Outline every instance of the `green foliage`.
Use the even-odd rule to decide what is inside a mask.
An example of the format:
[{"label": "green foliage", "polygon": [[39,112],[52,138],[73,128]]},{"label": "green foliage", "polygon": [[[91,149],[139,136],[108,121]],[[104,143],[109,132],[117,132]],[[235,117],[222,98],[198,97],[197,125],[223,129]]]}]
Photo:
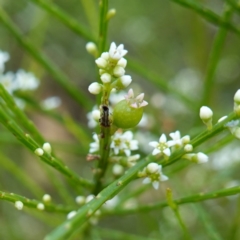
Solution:
[{"label": "green foliage", "polygon": [[[239,4],[236,0],[202,2],[190,0],[150,1],[102,0],[62,1],[33,0],[23,1],[2,1],[0,8],[0,25],[1,41],[0,49],[10,53],[11,58],[6,65],[5,72],[15,71],[22,68],[34,73],[41,81],[41,87],[36,93],[16,91],[13,96],[0,83],[0,152],[0,239],[8,240],[33,239],[59,240],[72,239],[197,239],[239,239],[240,181],[238,171],[239,158],[237,134],[233,129],[231,136],[225,124],[240,118],[233,110],[233,96],[239,87],[239,42],[240,30],[237,23],[239,19]],[[105,96],[94,99],[87,91],[89,84],[93,82],[101,82],[92,57],[91,59],[84,47],[89,40],[98,46],[98,54],[107,51],[110,42],[123,43],[129,52],[126,58],[133,78],[132,87],[138,92],[144,92],[149,104],[146,110],[148,120],[144,127],[133,129],[133,133],[140,134],[139,141],[145,141],[136,152],[140,157],[134,166],[124,169],[122,176],[112,175],[111,169],[116,161],[125,162],[125,156],[121,152],[117,159],[111,153],[111,138],[116,129],[108,126],[113,116],[113,124],[121,128],[131,128],[136,126],[142,117],[143,112],[142,108],[135,109],[128,106],[125,100],[118,102],[113,110],[113,115],[101,116],[95,130],[88,130],[86,119],[86,112],[90,111],[96,103],[108,103],[109,89]],[[178,129],[191,137],[190,143],[195,151],[209,154],[209,162],[203,165],[192,164],[186,160],[184,148],[177,148],[169,158],[151,155],[152,148],[146,148],[146,141],[156,141],[162,133],[174,132]],[[156,162],[161,165],[169,180],[161,184],[160,189],[155,191],[148,185],[143,185],[138,175],[150,162]],[[207,131],[199,118],[199,108],[204,105],[211,107],[214,113],[213,127]],[[43,107],[40,100],[53,95],[60,95],[63,105],[57,110],[48,110]],[[99,135],[100,148],[98,153],[87,154],[93,131]],[[75,201],[77,196],[84,196],[96,194],[92,201],[81,203]],[[118,195],[118,203],[112,208],[107,208],[107,201]],[[45,142],[51,142],[52,152],[41,151]],[[24,111],[16,103],[16,98],[25,102]],[[20,200],[24,208],[20,211],[13,207]],[[116,16],[109,17],[108,10],[116,8]],[[42,198],[46,193],[52,196],[52,201],[47,201]],[[98,217],[98,227],[94,226],[90,221]],[[219,122],[215,119],[227,114],[225,119]],[[69,211],[76,215],[66,220]]]}]

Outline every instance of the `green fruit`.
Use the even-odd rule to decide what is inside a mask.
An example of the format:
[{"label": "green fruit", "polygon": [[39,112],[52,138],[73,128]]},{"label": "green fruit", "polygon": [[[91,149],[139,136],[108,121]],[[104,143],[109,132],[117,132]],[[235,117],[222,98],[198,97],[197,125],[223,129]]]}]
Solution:
[{"label": "green fruit", "polygon": [[136,126],[140,121],[142,117],[143,113],[143,108],[134,108],[130,106],[126,100],[122,100],[115,105],[113,112],[113,124],[118,127],[123,129],[132,128]]}]

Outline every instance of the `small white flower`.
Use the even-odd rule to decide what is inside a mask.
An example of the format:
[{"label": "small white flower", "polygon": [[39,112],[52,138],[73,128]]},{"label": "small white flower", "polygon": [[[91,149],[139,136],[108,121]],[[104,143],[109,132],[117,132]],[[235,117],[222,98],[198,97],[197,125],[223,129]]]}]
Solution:
[{"label": "small white flower", "polygon": [[200,109],[200,117],[203,121],[207,121],[212,118],[213,114],[212,110],[210,108],[206,106],[202,106]]},{"label": "small white flower", "polygon": [[86,45],[86,49],[88,53],[93,54],[91,55],[96,56],[98,51],[96,44],[92,42],[88,42]]},{"label": "small white flower", "polygon": [[80,205],[82,205],[86,202],[86,198],[83,196],[77,196],[75,199],[76,203]]},{"label": "small white flower", "polygon": [[86,203],[87,203],[93,200],[95,197],[93,194],[91,194],[87,196],[86,199]]},{"label": "small white flower", "polygon": [[193,150],[193,146],[190,144],[186,144],[184,147],[184,151],[187,152],[191,152]]},{"label": "small white flower", "polygon": [[168,135],[173,139],[174,143],[174,146],[179,147],[181,147],[183,145],[180,133],[180,131],[175,131],[177,132],[171,133]]},{"label": "small white flower", "polygon": [[43,209],[44,211],[45,207],[43,203],[38,203],[37,205],[37,209],[42,211]]},{"label": "small white flower", "polygon": [[135,165],[137,160],[140,159],[140,154],[134,154],[136,155],[129,156],[127,160],[127,166],[130,167],[134,166]]},{"label": "small white flower", "polygon": [[100,77],[103,83],[110,83],[111,81],[111,75],[107,73],[105,73],[100,76],[102,77]]},{"label": "small white flower", "polygon": [[125,69],[122,67],[117,65],[113,70],[113,75],[116,77],[120,77],[124,75],[125,73]]},{"label": "small white flower", "polygon": [[105,69],[107,67],[108,63],[104,58],[101,57],[97,59],[96,58],[95,62],[100,69]]},{"label": "small white flower", "polygon": [[174,141],[171,140],[169,141],[168,142],[165,134],[162,134],[159,139],[159,142],[153,141],[148,144],[153,147],[154,147],[154,149],[152,153],[152,155],[163,154],[165,156],[169,157],[171,155],[170,146],[171,148],[174,144]]},{"label": "small white flower", "polygon": [[22,210],[24,205],[21,201],[17,201],[15,202],[15,206],[18,210]]},{"label": "small white flower", "polygon": [[60,106],[61,104],[61,98],[56,96],[51,96],[53,97],[49,97],[44,100],[41,102],[41,106],[46,110],[51,110],[56,108]]},{"label": "small white flower", "polygon": [[118,60],[125,56],[126,55],[128,51],[124,49],[124,45],[122,44],[121,44],[117,47],[115,43],[113,41],[110,46],[109,53],[111,59],[114,60]]},{"label": "small white flower", "polygon": [[44,194],[43,198],[42,198],[44,202],[48,203],[49,202],[51,201],[51,196],[48,194]]},{"label": "small white flower", "polygon": [[118,66],[125,68],[127,64],[127,60],[125,58],[121,58],[117,63],[117,67]]},{"label": "small white flower", "polygon": [[112,168],[113,175],[117,176],[121,176],[124,172],[124,167],[119,164],[114,164],[113,169]]},{"label": "small white flower", "polygon": [[134,97],[134,93],[132,89],[131,88],[128,92],[128,93],[125,97],[125,98],[130,105],[131,107],[136,108],[140,108],[145,106],[148,105],[148,101],[147,103],[144,99],[143,101],[144,95],[144,93],[139,94],[135,99]]},{"label": "small white flower", "polygon": [[69,219],[73,218],[76,214],[78,212],[74,211],[72,211],[68,213],[67,218],[68,219]]},{"label": "small white flower", "polygon": [[99,146],[100,148],[99,143],[99,139],[97,134],[96,133],[93,135],[93,139],[96,141],[92,143],[90,143],[90,148],[89,153],[93,153],[99,151]]},{"label": "small white flower", "polygon": [[238,106],[240,103],[240,89],[238,89],[234,96],[234,101]]},{"label": "small white flower", "polygon": [[42,156],[44,153],[43,149],[39,148],[38,148],[33,152],[38,156]]},{"label": "small white flower", "polygon": [[124,133],[117,132],[113,135],[112,140],[112,142],[110,146],[114,151],[115,155],[120,154],[118,153],[123,152],[127,155],[125,156],[130,156],[132,150],[137,150],[138,148],[138,141],[133,139],[133,133],[130,131],[128,131]]},{"label": "small white flower", "polygon": [[123,86],[125,88],[129,86],[132,81],[132,79],[130,75],[123,75],[123,76],[119,78],[119,80]]},{"label": "small white flower", "polygon": [[90,93],[95,95],[99,94],[102,90],[102,85],[96,82],[93,82],[93,83],[89,85],[88,89]]},{"label": "small white flower", "polygon": [[47,142],[43,144],[43,150],[49,154],[51,154],[52,149],[50,143]]},{"label": "small white flower", "polygon": [[146,168],[145,167],[142,174],[146,176],[148,176],[143,180],[143,184],[153,183],[152,184],[152,186],[156,189],[160,188],[159,187],[159,183],[160,181],[164,181],[168,180],[168,177],[163,174],[162,171],[162,166],[157,164],[158,163],[149,163]]}]

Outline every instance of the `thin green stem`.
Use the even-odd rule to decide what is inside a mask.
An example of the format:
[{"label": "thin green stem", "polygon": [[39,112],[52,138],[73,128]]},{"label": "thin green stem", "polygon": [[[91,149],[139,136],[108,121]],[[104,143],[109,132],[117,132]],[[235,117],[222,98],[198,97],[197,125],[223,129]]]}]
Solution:
[{"label": "thin green stem", "polygon": [[[186,197],[180,198],[172,201],[176,204],[179,205],[200,202],[213,199],[229,196],[239,194],[240,192],[240,186],[236,186],[238,187],[235,187],[224,189],[219,190],[207,193],[200,193]],[[137,213],[155,211],[169,206],[167,202],[168,201],[166,201],[158,203],[149,205],[139,206],[134,208],[128,209],[123,209],[117,208],[113,210],[110,210],[102,212],[102,215],[125,215]]]},{"label": "thin green stem", "polygon": [[[205,78],[204,89],[201,104],[201,106],[207,105],[207,107],[210,103],[210,101],[214,95],[213,93],[214,87],[214,79],[216,71],[219,61],[223,48],[227,34],[227,29],[223,27],[220,27],[217,33],[213,43],[213,46],[210,53],[206,76]],[[224,12],[222,19],[227,22],[230,21],[233,11],[233,9],[225,5]]]},{"label": "thin green stem", "polygon": [[186,226],[182,219],[178,209],[178,205],[173,201],[172,192],[170,188],[167,188],[166,193],[167,197],[167,201],[168,205],[172,210],[179,224],[179,225],[182,229],[184,235],[184,239],[189,240],[191,240],[192,239]]},{"label": "thin green stem", "polygon": [[[0,111],[0,121],[14,136],[32,152],[34,152],[37,148],[41,147],[33,140],[31,136],[23,131],[10,116],[6,111],[5,112],[1,106]],[[90,188],[92,188],[92,183],[85,179],[81,178],[75,173],[72,171],[59,160],[46,153],[44,153],[40,158],[41,160],[54,168],[60,172],[67,176],[74,182],[78,185],[83,186]]]},{"label": "thin green stem", "polygon": [[59,84],[60,85],[65,89],[72,98],[76,100],[79,104],[83,106],[87,109],[91,109],[92,105],[93,105],[91,101],[84,91],[82,91],[75,86],[71,82],[68,78],[59,68],[55,63],[50,60],[47,56],[42,53],[26,38],[22,35],[20,31],[17,27],[12,21],[1,7],[0,8],[0,19],[8,30],[10,31],[24,49],[43,67],[48,71]]},{"label": "thin green stem", "polygon": [[[33,208],[39,211],[37,208],[38,204],[44,203],[43,202],[32,199],[27,198],[23,196],[18,195],[13,193],[9,193],[1,191],[0,192],[0,200],[4,200],[15,203],[17,201],[21,201],[26,207]],[[44,211],[52,212],[67,213],[68,213],[74,209],[73,207],[67,207],[60,205],[55,205],[51,203],[45,203],[44,206]]]},{"label": "thin green stem", "polygon": [[86,39],[91,40],[89,41],[94,41],[94,37],[90,34],[87,28],[82,25],[77,21],[74,19],[69,15],[63,11],[55,4],[51,2],[51,3],[45,0],[30,0],[35,3],[45,10],[51,15],[57,18],[59,21],[63,23],[71,29],[75,29],[75,32],[79,35]]},{"label": "thin green stem", "polygon": [[188,8],[192,10],[203,17],[203,18],[212,23],[218,26],[224,27],[225,28],[238,34],[239,36],[240,32],[240,29],[236,27],[231,23],[228,22],[221,18],[222,17],[218,15],[209,9],[201,5],[197,2],[196,1],[182,0],[169,0],[171,1],[183,6],[183,7]]},{"label": "thin green stem", "polygon": [[99,53],[101,53],[105,51],[106,44],[107,38],[108,22],[107,18],[108,6],[108,0],[101,0],[99,1],[100,11],[99,30],[99,34],[98,45]]}]

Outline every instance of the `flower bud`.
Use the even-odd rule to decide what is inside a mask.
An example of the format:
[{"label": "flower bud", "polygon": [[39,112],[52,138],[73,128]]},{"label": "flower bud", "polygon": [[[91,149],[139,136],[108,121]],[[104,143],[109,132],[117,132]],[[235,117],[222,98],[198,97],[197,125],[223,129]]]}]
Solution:
[{"label": "flower bud", "polygon": [[113,70],[113,75],[116,77],[120,77],[124,75],[125,73],[125,69],[124,68],[120,66],[116,66]]},{"label": "flower bud", "polygon": [[95,82],[91,84],[90,84],[88,88],[89,92],[96,95],[100,93],[102,89],[102,85],[96,82]]},{"label": "flower bud", "polygon": [[157,173],[159,170],[159,165],[158,164],[153,162],[154,163],[149,163],[146,168],[146,172],[150,174]]},{"label": "flower bud", "polygon": [[202,106],[200,110],[200,117],[205,125],[207,126],[208,130],[211,130],[212,126],[212,118],[213,114],[212,110],[208,107],[206,106]]},{"label": "flower bud", "polygon": [[184,151],[187,152],[191,152],[193,150],[193,146],[190,144],[188,144],[184,146]]},{"label": "flower bud", "polygon": [[238,89],[234,96],[234,102],[238,105],[240,105],[240,89]]},{"label": "flower bud", "polygon": [[21,201],[17,201],[15,202],[15,206],[18,210],[22,210],[24,205]]},{"label": "flower bud", "polygon": [[33,152],[38,156],[42,156],[44,153],[43,149],[39,148],[38,148]]},{"label": "flower bud", "polygon": [[103,69],[107,67],[108,63],[107,62],[104,58],[101,57],[97,59],[96,58],[95,62],[99,68],[103,68]]},{"label": "flower bud", "polygon": [[87,52],[96,57],[98,53],[97,47],[95,43],[91,42],[89,42],[86,44],[86,48]]},{"label": "flower bud", "polygon": [[47,142],[43,144],[43,150],[49,154],[51,154],[51,150],[52,151],[50,143]]},{"label": "flower bud", "polygon": [[208,156],[205,154],[201,152],[200,152],[196,154],[195,157],[197,163],[199,164],[203,163],[208,162]]},{"label": "flower bud", "polygon": [[107,83],[111,82],[111,75],[107,73],[103,73],[100,78],[101,79],[103,83]]},{"label": "flower bud", "polygon": [[125,68],[127,64],[127,60],[125,58],[121,58],[117,63],[117,67],[118,66]]},{"label": "flower bud", "polygon": [[99,121],[99,120],[101,116],[101,114],[99,110],[97,109],[98,110],[93,110],[92,112],[92,116],[95,121]]},{"label": "flower bud", "polygon": [[116,9],[110,9],[107,14],[106,19],[108,20],[115,16],[116,12]]}]

